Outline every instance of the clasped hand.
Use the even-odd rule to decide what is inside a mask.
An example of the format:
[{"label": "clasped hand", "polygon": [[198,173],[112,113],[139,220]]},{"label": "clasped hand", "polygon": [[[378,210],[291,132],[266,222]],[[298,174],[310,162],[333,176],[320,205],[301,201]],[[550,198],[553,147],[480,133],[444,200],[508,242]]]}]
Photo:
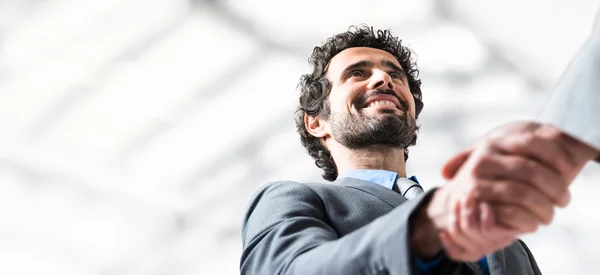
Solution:
[{"label": "clasped hand", "polygon": [[442,170],[442,175],[448,182],[445,186],[437,190],[427,210],[436,228],[440,229],[439,238],[447,256],[456,261],[475,261],[483,256],[508,246],[523,234],[535,232],[540,226],[549,224],[553,219],[555,207],[566,207],[570,200],[569,186],[587,162],[597,156],[598,152],[586,145],[564,134],[553,126],[541,125],[533,122],[519,121],[495,129],[472,147],[456,155],[446,163]]}]

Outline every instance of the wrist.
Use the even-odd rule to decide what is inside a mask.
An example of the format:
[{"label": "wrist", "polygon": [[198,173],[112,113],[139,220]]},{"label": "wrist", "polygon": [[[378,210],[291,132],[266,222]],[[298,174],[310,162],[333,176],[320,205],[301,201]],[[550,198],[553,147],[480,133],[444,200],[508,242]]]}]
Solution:
[{"label": "wrist", "polygon": [[441,229],[441,220],[440,218],[445,211],[439,206],[443,206],[443,190],[437,189],[432,192],[425,200],[422,205],[418,208],[411,218],[410,235],[410,245],[420,259],[430,259],[439,255],[442,250],[442,245],[439,236]]}]

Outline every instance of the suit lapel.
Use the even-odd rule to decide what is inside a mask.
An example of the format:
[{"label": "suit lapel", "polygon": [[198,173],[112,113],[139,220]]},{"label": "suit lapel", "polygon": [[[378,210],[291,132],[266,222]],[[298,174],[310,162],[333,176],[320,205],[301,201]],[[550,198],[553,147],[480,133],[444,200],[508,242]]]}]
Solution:
[{"label": "suit lapel", "polygon": [[382,200],[387,203],[393,207],[395,207],[408,200],[400,194],[394,191],[374,183],[362,180],[351,178],[338,178],[334,183],[350,188],[357,189],[364,192],[374,196]]}]

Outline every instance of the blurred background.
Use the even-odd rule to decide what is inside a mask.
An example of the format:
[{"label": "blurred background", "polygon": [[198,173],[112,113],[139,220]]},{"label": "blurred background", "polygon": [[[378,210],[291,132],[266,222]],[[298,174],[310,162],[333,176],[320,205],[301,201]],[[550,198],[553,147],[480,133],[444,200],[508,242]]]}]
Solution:
[{"label": "blurred background", "polygon": [[[193,274],[239,274],[242,217],[251,194],[260,186],[273,180],[323,181],[311,158],[305,152],[294,129],[293,115],[297,100],[296,86],[300,75],[310,71],[307,60],[314,46],[354,24],[364,23],[390,29],[416,52],[421,72],[425,108],[420,118],[421,130],[417,146],[412,148],[407,170],[429,188],[443,184],[439,171],[445,160],[497,125],[516,119],[534,119],[568,62],[591,31],[599,0],[393,0],[282,1],[268,0],[50,0],[46,1],[0,0],[0,274],[182,275]],[[600,215],[595,212],[600,206],[600,164],[589,164],[574,183],[572,205],[558,212],[553,224],[525,237],[544,274],[599,274]]]}]

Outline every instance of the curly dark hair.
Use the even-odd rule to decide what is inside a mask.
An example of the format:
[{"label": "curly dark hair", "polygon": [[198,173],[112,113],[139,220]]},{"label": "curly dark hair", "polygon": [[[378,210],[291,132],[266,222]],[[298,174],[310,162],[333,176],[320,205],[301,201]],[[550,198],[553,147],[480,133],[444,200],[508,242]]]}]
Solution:
[{"label": "curly dark hair", "polygon": [[[308,63],[313,67],[313,73],[302,75],[298,87],[300,91],[299,106],[295,114],[295,119],[297,131],[300,135],[301,142],[309,154],[315,161],[316,166],[324,170],[323,176],[324,180],[332,181],[336,179],[338,172],[334,161],[329,151],[321,143],[319,139],[309,133],[305,127],[304,114],[329,118],[330,110],[326,100],[331,90],[331,85],[325,76],[326,67],[332,58],[345,49],[356,47],[367,47],[379,49],[389,52],[397,59],[407,75],[408,84],[415,101],[416,113],[416,120],[423,107],[421,88],[421,81],[418,77],[419,73],[415,61],[411,59],[412,50],[402,45],[401,40],[391,34],[390,30],[375,30],[371,27],[364,25],[350,27],[347,32],[337,34],[327,39],[324,45],[315,47]],[[405,161],[408,158],[408,149],[404,148]]]}]

